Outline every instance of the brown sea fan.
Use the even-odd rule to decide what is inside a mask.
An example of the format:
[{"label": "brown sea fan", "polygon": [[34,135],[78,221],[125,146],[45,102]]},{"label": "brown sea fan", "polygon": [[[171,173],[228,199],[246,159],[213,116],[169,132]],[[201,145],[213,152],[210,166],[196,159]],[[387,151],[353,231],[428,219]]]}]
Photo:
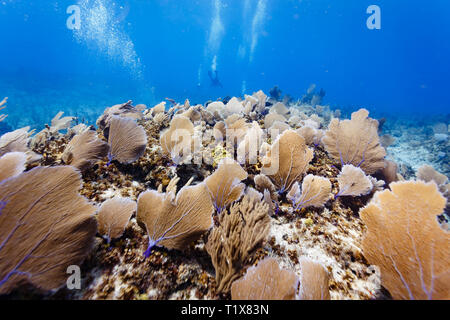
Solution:
[{"label": "brown sea fan", "polygon": [[110,121],[110,125],[108,143],[110,146],[110,150],[108,157],[110,161],[115,160],[119,161],[121,163],[132,163],[141,157],[145,152],[147,141],[146,133],[143,127],[139,125],[132,119],[114,116]]},{"label": "brown sea fan", "polygon": [[299,280],[295,273],[289,270],[280,269],[279,265],[276,259],[272,258],[266,258],[258,263],[257,267],[252,267],[248,269],[244,277],[241,279],[234,281],[231,287],[231,295],[233,300],[294,300],[295,298]]},{"label": "brown sea fan", "polygon": [[303,256],[299,261],[300,267],[300,287],[298,297],[299,300],[330,300],[329,285],[329,274],[327,270],[320,264],[309,259]]},{"label": "brown sea fan", "polygon": [[194,132],[194,126],[190,119],[180,115],[176,115],[172,120],[168,129],[161,133],[160,138],[160,143],[162,148],[163,154],[170,156],[175,163],[181,163],[190,160],[192,156],[193,150],[194,138],[193,140]]},{"label": "brown sea fan", "polygon": [[16,176],[25,171],[26,167],[27,155],[22,152],[12,152],[4,155],[0,158],[0,182],[6,179]]},{"label": "brown sea fan", "polygon": [[368,117],[369,113],[366,109],[361,109],[352,114],[351,120],[343,120],[333,119],[330,123],[328,128],[322,141],[329,155],[333,158],[340,161],[341,165],[351,164],[362,169],[367,174],[372,174],[385,166],[384,159],[386,155],[385,149],[380,145],[378,133],[378,121]]},{"label": "brown sea fan", "polygon": [[121,237],[131,217],[136,210],[137,206],[136,202],[128,198],[114,197],[103,202],[99,209],[98,214],[98,230],[101,235],[106,236],[108,243],[111,239],[115,239]]},{"label": "brown sea fan", "polygon": [[67,268],[72,265],[80,265],[93,246],[95,235],[97,231],[97,224],[94,215],[95,207],[77,193],[81,186],[80,174],[71,166],[61,166],[59,167],[38,167],[20,175],[4,181],[0,185],[0,202],[4,204],[0,216],[0,294],[7,294],[20,285],[28,282],[37,287],[47,290],[56,289],[67,281]]},{"label": "brown sea fan", "polygon": [[122,104],[115,105],[109,108],[105,109],[103,115],[98,118],[96,123],[98,127],[102,130],[104,135],[107,140],[109,136],[109,132],[110,122],[114,116],[123,117],[132,119],[137,120],[142,119],[143,115],[141,111],[137,108],[132,105],[132,100]]},{"label": "brown sea fan", "polygon": [[65,149],[61,158],[65,164],[74,166],[82,171],[89,169],[95,162],[104,158],[108,155],[109,149],[108,144],[98,138],[96,132],[89,130],[74,136]]},{"label": "brown sea fan", "polygon": [[280,193],[290,189],[294,183],[300,179],[304,175],[308,168],[309,163],[313,158],[313,150],[307,147],[304,138],[292,130],[287,130],[277,138],[271,147],[271,149],[263,160],[263,166],[261,172],[269,177],[277,187]]},{"label": "brown sea fan", "polygon": [[360,211],[360,216],[367,228],[367,232],[362,241],[363,254],[370,264],[379,266],[381,270],[382,285],[387,288],[394,299],[450,299],[450,237],[450,233],[441,228],[436,217],[443,213],[447,201],[439,192],[435,183],[425,183],[421,181],[391,182],[390,189],[377,193],[368,205]]},{"label": "brown sea fan", "polygon": [[232,203],[240,199],[245,189],[245,184],[241,183],[241,181],[246,179],[248,175],[246,171],[237,162],[232,159],[225,158],[220,161],[218,169],[211,175],[205,179],[205,183],[215,208],[218,213],[220,213],[228,207]]},{"label": "brown sea fan", "polygon": [[202,234],[211,228],[213,223],[212,218],[213,206],[204,182],[195,186],[185,186],[179,191],[177,195],[171,191],[167,193],[160,193],[153,190],[147,191],[140,195],[138,200],[137,219],[146,226],[147,232],[149,236],[149,244],[144,256],[148,257],[155,246],[161,246],[171,249],[183,250],[193,241],[197,240]]},{"label": "brown sea fan", "polygon": [[297,181],[295,182],[287,196],[292,202],[295,210],[300,210],[301,208],[312,207],[323,207],[327,201],[331,199],[331,184],[330,180],[324,177],[317,176],[309,174],[303,180],[301,189]]},{"label": "brown sea fan", "polygon": [[352,165],[344,165],[340,173],[337,178],[339,186],[339,192],[336,196],[336,198],[340,196],[357,196],[366,195],[371,192],[374,186],[370,178],[365,174],[363,170]]}]

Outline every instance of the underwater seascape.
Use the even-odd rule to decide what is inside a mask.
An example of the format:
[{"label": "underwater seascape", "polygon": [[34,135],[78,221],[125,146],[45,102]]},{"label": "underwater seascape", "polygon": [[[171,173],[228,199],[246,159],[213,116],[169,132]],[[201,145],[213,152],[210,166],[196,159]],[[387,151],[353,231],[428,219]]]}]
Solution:
[{"label": "underwater seascape", "polygon": [[[450,45],[450,1],[361,0],[0,0],[0,300],[443,300],[450,300],[450,137]],[[207,311],[190,307],[180,314],[200,315]],[[267,310],[254,306],[249,312],[262,315]]]}]

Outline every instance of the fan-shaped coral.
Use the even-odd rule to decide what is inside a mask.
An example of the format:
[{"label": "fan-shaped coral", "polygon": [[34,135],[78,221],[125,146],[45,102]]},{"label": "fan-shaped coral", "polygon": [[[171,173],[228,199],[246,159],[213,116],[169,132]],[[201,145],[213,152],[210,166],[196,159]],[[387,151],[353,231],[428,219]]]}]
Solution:
[{"label": "fan-shaped coral", "polygon": [[287,196],[292,202],[295,210],[308,207],[322,207],[331,197],[331,182],[327,178],[316,176],[310,174],[305,177],[302,183],[302,187],[300,188],[298,182],[295,182],[293,186]]},{"label": "fan-shaped coral", "polygon": [[300,287],[298,297],[299,300],[330,300],[329,285],[329,275],[326,269],[320,264],[309,259],[303,256],[299,261],[300,267]]},{"label": "fan-shaped coral", "polygon": [[226,157],[220,161],[218,169],[211,175],[205,179],[205,183],[215,208],[218,213],[222,212],[229,205],[235,201],[239,200],[244,192],[245,186],[241,181],[246,179],[248,175],[246,171],[235,161]]},{"label": "fan-shaped coral", "polygon": [[244,196],[240,203],[237,203],[232,206],[229,213],[224,212],[219,217],[219,226],[213,229],[208,238],[206,249],[211,257],[216,273],[217,292],[228,292],[234,280],[239,278],[239,273],[241,269],[246,263],[252,252],[263,243],[270,229],[270,219],[268,215],[268,205],[254,198]]},{"label": "fan-shaped coral", "polygon": [[339,192],[335,197],[344,196],[358,196],[365,195],[371,192],[374,186],[370,178],[365,174],[363,170],[352,165],[344,165],[340,173],[337,178],[339,185]]},{"label": "fan-shaped coral", "polygon": [[328,128],[322,141],[329,155],[335,159],[340,161],[341,165],[351,164],[362,169],[366,174],[372,174],[385,166],[384,159],[386,152],[379,142],[378,129],[378,121],[368,118],[369,112],[364,108],[352,114],[351,120],[345,120],[341,121],[337,119],[333,119],[330,123]]},{"label": "fan-shaped coral", "polygon": [[277,187],[280,193],[290,189],[292,185],[304,175],[308,167],[309,163],[313,158],[313,150],[307,147],[304,138],[299,135],[293,130],[289,130],[281,134],[273,144],[269,152],[263,160],[263,166],[261,172],[269,177]]},{"label": "fan-shaped coral", "polygon": [[450,233],[440,227],[436,217],[444,211],[446,201],[434,183],[425,183],[421,181],[409,181],[407,182],[395,182],[390,185],[392,191],[388,190],[376,193],[370,204],[360,211],[360,215],[367,228],[367,233],[362,242],[364,255],[370,263],[379,266],[381,270],[382,285],[388,289],[394,299],[450,299],[450,293]]},{"label": "fan-shaped coral", "polygon": [[131,217],[136,210],[137,206],[136,202],[128,198],[115,197],[111,199],[106,200],[100,207],[98,213],[98,230],[100,234],[106,236],[108,242],[112,239],[119,238],[123,233]]},{"label": "fan-shaped coral", "polygon": [[294,300],[295,298],[299,280],[294,272],[287,270],[280,269],[278,262],[273,258],[267,258],[262,261],[260,261],[256,267],[252,267],[248,269],[244,278],[237,280],[232,284],[231,290],[232,300]]},{"label": "fan-shaped coral", "polygon": [[191,121],[187,118],[180,115],[176,115],[172,120],[170,124],[170,128],[161,133],[160,139],[160,143],[162,148],[163,154],[169,155],[174,162],[178,164],[191,159],[193,150],[192,150],[194,141],[193,137],[194,133],[194,127]]},{"label": "fan-shaped coral", "polygon": [[109,149],[108,144],[97,138],[96,132],[88,130],[80,134],[74,136],[65,149],[62,155],[62,159],[65,164],[74,166],[82,171],[86,170],[90,167],[98,160],[100,160],[107,156]]},{"label": "fan-shaped coral", "polygon": [[39,167],[15,177],[4,181],[0,185],[0,202],[6,203],[0,215],[0,294],[8,293],[23,283],[28,282],[45,290],[55,289],[62,285],[67,279],[66,269],[72,265],[79,265],[83,260],[92,247],[97,228],[96,221],[94,217],[95,208],[79,195],[78,191],[81,187],[80,174],[72,167]]},{"label": "fan-shaped coral", "polygon": [[132,105],[132,101],[125,102],[127,103],[112,106],[112,107],[105,109],[103,115],[98,118],[96,123],[99,129],[103,130],[103,134],[107,139],[109,136],[109,128],[111,120],[115,116],[128,118],[136,120],[142,119],[143,115],[139,110]]},{"label": "fan-shaped coral", "polygon": [[119,161],[121,163],[132,163],[141,157],[145,152],[147,141],[146,133],[143,127],[139,125],[132,119],[114,116],[110,122],[109,136],[108,143],[110,146],[110,150],[108,157],[110,161],[115,160]]},{"label": "fan-shaped coral", "polygon": [[148,258],[155,246],[163,246],[169,249],[176,249],[180,250],[185,249],[188,244],[197,239],[202,234],[212,227],[212,219],[213,207],[205,183],[194,186],[186,186],[181,189],[176,196],[174,192],[170,191],[164,194],[153,190],[148,191],[140,195],[138,200],[137,219],[145,225],[149,236],[149,243],[148,248],[145,254]]},{"label": "fan-shaped coral", "polygon": [[24,171],[27,159],[27,155],[22,152],[12,152],[6,154],[0,158],[0,182],[4,180],[18,175]]}]

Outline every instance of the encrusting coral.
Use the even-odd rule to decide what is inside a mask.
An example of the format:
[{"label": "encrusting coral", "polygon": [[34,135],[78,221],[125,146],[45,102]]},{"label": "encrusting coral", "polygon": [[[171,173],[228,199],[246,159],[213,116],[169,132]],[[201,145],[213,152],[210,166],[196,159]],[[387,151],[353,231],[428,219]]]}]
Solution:
[{"label": "encrusting coral", "polygon": [[99,139],[94,131],[89,130],[74,136],[65,149],[61,158],[65,164],[74,166],[82,171],[84,171],[91,167],[95,162],[106,157],[109,151],[109,145],[105,142]]},{"label": "encrusting coral", "polygon": [[220,161],[218,168],[214,173],[205,179],[205,184],[210,195],[216,211],[220,213],[224,210],[231,204],[241,198],[245,188],[245,184],[241,183],[241,181],[246,179],[248,175],[246,171],[235,161],[233,159],[225,158]]},{"label": "encrusting coral", "polygon": [[147,136],[143,127],[139,125],[132,119],[123,117],[113,116],[110,123],[108,142],[110,149],[108,156],[110,161],[115,160],[119,161],[121,163],[132,163],[141,157],[145,151],[147,143]]},{"label": "encrusting coral", "polygon": [[230,208],[229,212],[223,212],[219,217],[219,226],[215,227],[210,234],[205,248],[211,257],[216,273],[217,292],[229,292],[233,281],[240,277],[240,270],[247,264],[251,254],[257,247],[262,245],[270,229],[270,219],[268,213],[269,208],[267,204],[256,199],[245,196],[240,202],[235,204]]},{"label": "encrusting coral", "polygon": [[177,194],[172,190],[162,193],[152,190],[147,191],[141,194],[138,200],[137,219],[146,226],[149,242],[145,256],[148,257],[155,246],[163,246],[169,249],[175,249],[182,250],[186,248],[188,244],[197,239],[205,232],[211,228],[213,223],[212,218],[213,206],[204,182],[195,186],[184,186]]},{"label": "encrusting coral", "polygon": [[308,168],[309,163],[313,158],[313,150],[307,147],[304,138],[299,135],[293,130],[289,130],[281,134],[273,144],[267,155],[263,158],[263,166],[261,172],[270,178],[276,186],[280,193],[284,192],[290,189],[295,182],[302,178]]},{"label": "encrusting coral", "polygon": [[389,185],[392,191],[388,190],[376,193],[370,204],[360,211],[361,218],[367,226],[367,233],[362,242],[364,255],[370,263],[378,266],[381,270],[382,285],[387,288],[394,299],[428,300],[433,299],[450,299],[450,253],[448,249],[450,245],[450,233],[441,228],[436,218],[443,212],[446,202],[445,198],[439,193],[436,184],[419,181],[408,181],[406,182],[396,182]]},{"label": "encrusting coral", "polygon": [[371,192],[374,186],[370,178],[365,174],[363,170],[352,165],[344,165],[340,173],[337,178],[339,185],[339,192],[335,197],[344,196],[357,196],[366,195]]},{"label": "encrusting coral", "polygon": [[267,258],[262,261],[260,261],[256,267],[249,268],[243,278],[233,282],[231,289],[231,295],[233,300],[294,300],[296,295],[299,280],[295,273],[289,270],[280,269],[278,262],[273,258]]},{"label": "encrusting coral", "polygon": [[353,113],[350,120],[343,120],[333,119],[330,123],[322,141],[329,155],[335,159],[340,161],[341,165],[351,164],[362,169],[366,174],[372,174],[385,167],[384,159],[386,152],[384,148],[380,145],[378,133],[378,121],[368,117],[369,113],[366,109],[362,109]]},{"label": "encrusting coral", "polygon": [[0,215],[0,294],[8,293],[23,284],[28,282],[41,289],[49,290],[58,288],[67,281],[67,268],[72,265],[79,265],[92,248],[97,230],[97,225],[94,215],[95,207],[78,194],[81,184],[80,174],[72,167],[68,166],[60,167],[39,167],[2,182],[0,186],[0,202],[5,204]]},{"label": "encrusting coral", "polygon": [[114,198],[106,200],[100,207],[98,211],[98,231],[101,235],[105,236],[109,244],[111,239],[115,239],[121,237],[130,219],[136,210],[137,206],[136,202],[128,198],[114,197]]},{"label": "encrusting coral", "polygon": [[16,176],[25,171],[26,167],[27,155],[22,152],[10,152],[0,157],[0,182],[6,179]]}]

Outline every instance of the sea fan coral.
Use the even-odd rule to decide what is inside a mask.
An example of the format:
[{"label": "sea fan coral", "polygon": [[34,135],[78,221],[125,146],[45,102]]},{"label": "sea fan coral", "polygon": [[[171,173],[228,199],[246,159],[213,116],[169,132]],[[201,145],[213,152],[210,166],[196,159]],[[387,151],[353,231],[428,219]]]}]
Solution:
[{"label": "sea fan coral", "polygon": [[329,285],[329,275],[327,270],[320,264],[309,259],[303,256],[299,261],[300,267],[300,287],[298,297],[299,300],[330,300]]},{"label": "sea fan coral", "polygon": [[237,157],[238,161],[242,164],[247,163],[252,164],[256,164],[258,160],[258,154],[264,140],[264,133],[257,122],[255,120],[251,126],[248,130],[243,140],[239,145],[237,151]]},{"label": "sea fan coral", "polygon": [[12,152],[4,155],[0,158],[0,182],[4,180],[18,175],[24,171],[27,159],[27,155],[22,152]]},{"label": "sea fan coral", "polygon": [[366,195],[371,192],[374,186],[370,178],[365,174],[363,170],[352,165],[344,165],[340,173],[337,178],[339,185],[339,192],[336,196],[336,198],[340,196],[357,196]]},{"label": "sea fan coral", "polygon": [[109,151],[109,147],[107,143],[99,139],[94,131],[88,130],[81,134],[75,135],[66,147],[61,158],[65,164],[74,166],[82,171],[84,171],[91,167],[95,162],[106,157]]},{"label": "sea fan coral", "polygon": [[216,273],[217,292],[228,292],[234,280],[240,277],[239,273],[242,267],[247,263],[252,252],[263,243],[270,229],[270,218],[268,214],[268,205],[247,196],[244,196],[240,203],[237,203],[232,206],[229,213],[224,212],[219,217],[219,226],[213,229],[208,238],[206,249],[211,257]]},{"label": "sea fan coral", "polygon": [[298,182],[295,182],[287,196],[292,202],[295,210],[299,210],[302,208],[311,207],[322,207],[331,197],[331,183],[329,179],[319,176],[315,176],[310,174],[305,177],[303,181],[301,189],[300,188]]},{"label": "sea fan coral", "polygon": [[232,203],[240,199],[245,189],[245,184],[241,183],[241,181],[246,179],[248,175],[246,171],[235,161],[231,159],[225,158],[220,161],[218,169],[210,176],[205,179],[205,183],[215,208],[218,213],[221,213],[228,206]]},{"label": "sea fan coral", "polygon": [[193,150],[192,149],[194,141],[193,137],[194,133],[194,126],[190,120],[186,117],[180,115],[176,115],[172,120],[170,124],[170,128],[161,133],[160,138],[160,143],[162,148],[163,154],[170,156],[174,162],[178,164],[187,161],[191,159],[192,154]]},{"label": "sea fan coral", "polygon": [[163,246],[169,249],[176,249],[180,250],[185,249],[188,244],[196,240],[205,232],[211,228],[213,223],[212,216],[214,209],[205,184],[202,183],[195,186],[186,186],[181,189],[175,197],[175,192],[160,193],[153,190],[147,191],[139,196],[138,202],[137,217],[139,221],[145,225],[149,236],[149,244],[144,256],[148,257],[155,246]]},{"label": "sea fan coral", "polygon": [[427,182],[434,181],[438,186],[442,186],[448,182],[448,177],[436,171],[432,166],[428,165],[422,165],[418,170],[416,175],[418,179]]},{"label": "sea fan coral", "polygon": [[0,156],[1,156],[9,152],[23,152],[27,154],[27,163],[33,163],[39,160],[42,157],[29,149],[28,145],[29,141],[29,137],[33,131],[29,132],[30,127],[25,127],[5,134],[0,137]]},{"label": "sea fan coral", "polygon": [[108,143],[110,146],[110,150],[108,157],[110,161],[115,160],[119,161],[121,163],[132,163],[141,157],[145,151],[147,143],[147,138],[146,133],[143,127],[139,125],[132,119],[114,116],[110,122],[110,126]]},{"label": "sea fan coral", "polygon": [[98,118],[96,123],[99,129],[103,130],[103,134],[107,139],[109,136],[109,128],[111,120],[115,116],[128,118],[136,120],[142,119],[143,115],[139,110],[132,105],[132,101],[125,102],[127,103],[112,106],[112,107],[105,109],[103,115]]},{"label": "sea fan coral", "polygon": [[272,258],[267,258],[262,261],[260,261],[256,267],[252,267],[248,269],[244,278],[234,281],[231,287],[231,295],[233,300],[294,300],[295,298],[299,280],[295,273],[289,270],[280,269],[279,265],[276,259]]},{"label": "sea fan coral", "polygon": [[78,194],[81,184],[80,175],[73,167],[67,166],[60,167],[39,167],[13,178],[3,181],[0,185],[0,202],[6,203],[0,215],[0,294],[9,293],[15,288],[27,282],[45,290],[50,290],[60,287],[67,279],[67,268],[72,265],[80,265],[92,247],[97,229],[97,225],[94,215],[95,207]]},{"label": "sea fan coral", "polygon": [[106,236],[108,243],[111,239],[115,239],[121,237],[131,217],[136,210],[137,206],[136,202],[128,198],[115,197],[111,199],[106,200],[100,207],[98,213],[98,230],[100,234]]},{"label": "sea fan coral", "polygon": [[333,119],[330,123],[328,128],[322,141],[329,155],[335,159],[340,161],[341,165],[351,164],[362,169],[366,174],[372,174],[385,166],[384,159],[386,155],[385,149],[380,145],[378,133],[378,121],[367,117],[370,113],[365,109],[361,109],[352,114],[351,120],[345,120],[341,121],[337,119]]},{"label": "sea fan coral", "polygon": [[313,158],[313,150],[307,147],[304,138],[299,135],[293,130],[289,130],[281,134],[273,144],[269,152],[263,160],[263,166],[261,172],[269,177],[277,187],[280,193],[284,192],[292,187],[292,185],[304,175],[308,167],[309,163]]},{"label": "sea fan coral", "polygon": [[407,182],[396,182],[389,185],[392,191],[388,190],[377,192],[371,202],[360,211],[360,215],[368,230],[362,242],[364,256],[372,264],[379,266],[381,270],[382,285],[388,289],[394,299],[450,299],[450,257],[448,248],[450,248],[450,233],[441,228],[437,220],[437,215],[442,214],[446,204],[446,200],[439,192],[435,183],[425,183],[421,181],[409,181]]}]

